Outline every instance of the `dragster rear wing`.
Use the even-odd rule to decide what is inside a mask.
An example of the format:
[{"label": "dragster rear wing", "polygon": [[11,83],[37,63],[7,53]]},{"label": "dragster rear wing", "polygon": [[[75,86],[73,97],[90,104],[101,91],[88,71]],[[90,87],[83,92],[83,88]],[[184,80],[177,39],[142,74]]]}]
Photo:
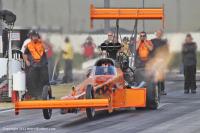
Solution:
[{"label": "dragster rear wing", "polygon": [[91,29],[93,26],[93,20],[96,19],[153,19],[162,20],[163,22],[163,28],[164,26],[164,10],[163,6],[162,8],[97,8],[92,4],[90,7],[90,11]]}]

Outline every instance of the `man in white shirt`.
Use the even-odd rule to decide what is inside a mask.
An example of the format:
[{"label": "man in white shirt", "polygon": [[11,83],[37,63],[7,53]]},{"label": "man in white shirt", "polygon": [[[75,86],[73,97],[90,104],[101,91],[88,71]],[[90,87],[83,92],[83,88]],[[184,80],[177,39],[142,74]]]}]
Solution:
[{"label": "man in white shirt", "polygon": [[21,50],[22,53],[24,54],[25,51],[28,43],[32,41],[31,40],[30,38],[27,38],[23,43]]},{"label": "man in white shirt", "polygon": [[31,35],[33,31],[34,30],[30,30],[27,36],[29,37],[23,42],[23,44],[21,50],[21,51],[24,56],[24,53],[26,49],[28,43],[31,42]]},{"label": "man in white shirt", "polygon": [[[31,41],[31,36],[33,32],[33,30],[30,30],[28,34],[27,35],[28,38],[24,41],[21,49],[22,54],[23,58],[24,60],[25,58],[25,53],[27,46]],[[30,85],[29,80],[30,79],[29,72],[29,67],[27,66],[25,66],[26,80],[26,87],[27,89],[31,87],[28,86]],[[25,94],[24,97],[25,99],[26,96],[29,97],[29,94]]]}]

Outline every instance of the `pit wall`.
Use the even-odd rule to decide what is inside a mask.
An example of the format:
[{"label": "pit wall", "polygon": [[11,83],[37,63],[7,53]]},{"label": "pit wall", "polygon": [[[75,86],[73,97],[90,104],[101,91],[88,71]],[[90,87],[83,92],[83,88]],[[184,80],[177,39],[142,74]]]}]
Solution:
[{"label": "pit wall", "polygon": [[[85,41],[89,34],[72,34],[68,35],[60,34],[42,34],[42,36],[44,39],[48,38],[53,45],[55,51],[58,51],[63,47],[64,41],[63,41],[66,36],[68,36],[69,37],[72,44],[75,52],[80,53],[81,53],[81,46]],[[167,38],[169,42],[170,50],[172,52],[180,52],[181,50],[182,43],[184,42],[185,37],[187,33],[167,33],[164,38]],[[102,34],[94,34],[92,35],[91,35],[94,41],[97,46],[101,44],[105,39],[106,41],[107,36]],[[191,33],[195,42],[197,42],[198,47],[198,51],[200,51],[200,33],[197,32],[193,32]],[[155,34],[148,34],[148,39],[151,39],[155,37]],[[126,36],[130,37],[131,35],[130,34],[124,35],[125,34],[121,35],[121,39],[122,38],[125,36]],[[120,41],[120,38],[119,39]]]}]

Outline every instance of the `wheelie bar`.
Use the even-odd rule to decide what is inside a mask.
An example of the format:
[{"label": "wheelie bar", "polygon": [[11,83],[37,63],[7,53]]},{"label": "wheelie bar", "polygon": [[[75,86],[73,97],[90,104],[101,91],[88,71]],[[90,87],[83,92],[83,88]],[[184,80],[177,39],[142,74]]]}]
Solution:
[{"label": "wheelie bar", "polygon": [[79,100],[47,100],[29,101],[25,101],[15,102],[15,114],[17,115],[19,112],[19,110],[28,109],[48,109],[52,108],[53,109],[70,108],[80,108],[97,107],[108,107],[109,105],[109,100],[107,99],[83,99]]}]

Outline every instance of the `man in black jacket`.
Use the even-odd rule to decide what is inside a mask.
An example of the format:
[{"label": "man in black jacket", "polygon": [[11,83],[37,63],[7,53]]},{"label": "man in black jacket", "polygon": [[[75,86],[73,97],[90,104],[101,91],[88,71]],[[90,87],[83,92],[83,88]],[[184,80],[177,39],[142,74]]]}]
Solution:
[{"label": "man in black jacket", "polygon": [[[167,41],[166,39],[162,39],[163,35],[163,30],[159,29],[161,30],[157,30],[156,33],[156,38],[155,38],[151,40],[153,44],[153,48],[154,47],[151,53],[151,57],[154,58],[162,58],[163,61],[166,57],[165,56],[168,55],[169,50]],[[165,70],[161,70],[163,71],[159,71],[159,75],[163,75],[162,76],[160,76],[164,78],[160,78],[159,81],[157,81],[158,88],[160,92],[161,95],[166,95],[167,93],[165,91],[164,73]],[[163,53],[164,55],[164,56],[154,57],[157,56],[156,54],[162,55],[160,54]]]},{"label": "man in black jacket", "polygon": [[108,35],[107,33],[108,37],[107,40],[103,41],[105,42],[103,43],[98,47],[101,48],[101,51],[106,51],[107,55],[108,58],[112,58],[112,59],[116,60],[117,56],[117,52],[121,49],[122,45],[119,43],[117,39],[118,39],[111,31],[109,33],[108,31]]},{"label": "man in black jacket", "polygon": [[182,59],[184,67],[184,74],[185,78],[184,91],[185,94],[188,94],[190,89],[191,89],[191,93],[196,93],[196,70],[197,58],[196,56],[197,46],[195,42],[193,42],[193,38],[192,38],[191,34],[187,34],[186,37],[184,45],[183,43],[182,52]]}]

